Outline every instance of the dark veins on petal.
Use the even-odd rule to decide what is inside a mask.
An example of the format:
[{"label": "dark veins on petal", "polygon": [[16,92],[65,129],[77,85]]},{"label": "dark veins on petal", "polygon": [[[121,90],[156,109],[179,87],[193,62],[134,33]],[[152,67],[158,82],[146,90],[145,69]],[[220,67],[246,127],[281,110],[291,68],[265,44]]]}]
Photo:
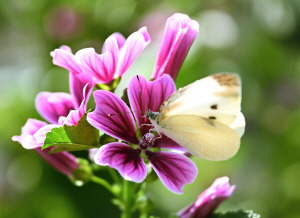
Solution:
[{"label": "dark veins on petal", "polygon": [[176,184],[183,180],[186,181],[188,180],[187,173],[188,169],[181,168],[180,165],[182,164],[186,164],[185,162],[180,159],[173,157],[172,155],[168,156],[163,156],[158,153],[160,152],[152,152],[148,150],[146,151],[145,151],[147,156],[149,160],[155,168],[159,171],[167,178],[172,181],[172,183]]},{"label": "dark veins on petal", "polygon": [[124,165],[133,161],[134,161],[134,167],[135,165],[133,172],[134,170],[140,168],[138,167],[141,163],[140,158],[141,151],[140,149],[136,149],[134,150],[130,147],[126,148],[122,147],[122,148],[115,152],[123,154],[126,158],[123,163]]}]

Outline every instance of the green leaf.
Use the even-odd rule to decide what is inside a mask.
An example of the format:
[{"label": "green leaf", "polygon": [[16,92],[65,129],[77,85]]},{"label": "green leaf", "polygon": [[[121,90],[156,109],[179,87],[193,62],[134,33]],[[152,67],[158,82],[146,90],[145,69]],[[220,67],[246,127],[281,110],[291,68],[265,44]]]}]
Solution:
[{"label": "green leaf", "polygon": [[112,92],[114,92],[121,80],[121,77],[118,77],[116,78],[108,84],[97,84],[97,86],[99,89],[106,90]]},{"label": "green leaf", "polygon": [[54,128],[49,132],[46,134],[46,138],[42,147],[42,149],[44,149],[54,145],[64,143],[62,144],[71,143],[71,141],[67,135],[65,131],[64,127],[57,127],[59,128]]},{"label": "green leaf", "polygon": [[237,211],[232,211],[224,213],[217,213],[210,216],[210,218],[258,218],[262,217],[260,215],[255,213],[251,210],[243,211],[245,210],[239,210]]},{"label": "green leaf", "polygon": [[70,126],[64,125],[64,128],[67,135],[71,142],[76,144],[87,145],[95,147],[97,147],[99,142],[99,131],[88,123],[86,119],[87,114],[84,114],[84,115],[80,120],[76,126]]},{"label": "green leaf", "polygon": [[56,147],[48,153],[55,153],[65,151],[71,151],[86,150],[98,147],[99,139],[99,131],[88,123],[86,119],[87,114],[84,115],[80,120],[76,126],[69,126],[65,125],[62,127],[54,128],[46,134],[46,138],[42,147],[42,150],[49,147],[54,146]]}]

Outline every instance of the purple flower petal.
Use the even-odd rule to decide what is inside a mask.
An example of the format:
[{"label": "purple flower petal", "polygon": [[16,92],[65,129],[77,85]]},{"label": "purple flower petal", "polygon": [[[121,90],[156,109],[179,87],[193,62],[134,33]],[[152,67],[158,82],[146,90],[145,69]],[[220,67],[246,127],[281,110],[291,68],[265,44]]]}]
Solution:
[{"label": "purple flower petal", "polygon": [[163,76],[154,81],[147,81],[144,77],[140,76],[134,77],[130,82],[128,88],[128,95],[131,107],[134,113],[134,115],[141,130],[142,134],[148,133],[151,127],[142,124],[151,124],[150,122],[144,115],[147,110],[150,110],[156,112],[158,111],[160,106],[170,95],[176,91],[176,87],[172,78],[168,75],[163,75]]},{"label": "purple flower petal", "polygon": [[119,56],[115,77],[122,76],[128,69],[139,55],[149,44],[151,40],[146,28],[147,27],[142,27],[136,32],[130,35],[123,46],[120,50]]},{"label": "purple flower petal", "polygon": [[88,113],[87,120],[90,124],[104,132],[114,137],[131,143],[138,144],[139,142],[136,136],[136,128],[134,120],[130,110],[126,104],[119,97],[112,93],[108,91],[102,90],[98,90],[93,93],[96,105],[96,109],[92,113]]},{"label": "purple flower petal", "polygon": [[26,123],[22,128],[22,132],[20,136],[13,136],[12,139],[14,141],[18,141],[24,148],[29,149],[33,149],[39,153],[44,159],[59,171],[69,176],[71,175],[71,172],[79,167],[77,160],[74,156],[66,152],[63,152],[49,155],[48,153],[51,148],[41,150],[41,146],[42,146],[46,137],[46,133],[50,131],[55,127],[60,127],[57,125],[52,125],[54,124],[47,125],[47,123],[38,120],[32,119],[28,119]]},{"label": "purple flower petal", "polygon": [[198,196],[197,200],[192,204],[188,207],[179,212],[178,215],[181,218],[197,218],[199,217],[208,218],[218,206],[221,203],[226,199],[232,195],[235,189],[235,186],[230,186],[228,177],[223,177],[215,180],[213,184],[211,186]]},{"label": "purple flower petal", "polygon": [[[165,148],[179,151],[183,153],[187,151],[186,150],[174,141],[166,136],[165,135],[161,135],[163,136],[161,137],[156,138],[154,143],[153,147]],[[162,134],[161,132],[160,134]]]},{"label": "purple flower petal", "polygon": [[[114,78],[116,66],[117,58],[119,57],[115,57],[114,54],[109,51],[108,51],[101,55],[97,54],[93,48],[86,48],[78,51],[75,56],[76,56],[76,60],[80,63],[81,67],[84,72],[88,73],[94,77],[97,83],[107,83],[111,82]],[[115,47],[117,47],[117,43],[115,40]]]},{"label": "purple flower petal", "polygon": [[[76,74],[71,73],[69,74],[70,80],[70,91],[72,95],[74,98],[74,105],[76,109],[80,107],[81,102],[85,99],[88,101],[90,95],[93,89],[94,85],[93,79],[90,75],[86,73]],[[83,96],[83,90],[86,85],[87,83],[88,85],[85,92],[85,96]]]},{"label": "purple flower petal", "polygon": [[114,33],[108,37],[104,43],[102,50],[102,53],[106,53],[104,52],[109,51],[111,52],[115,50],[115,41],[117,44],[117,51],[119,51],[123,46],[126,41],[126,40],[122,34],[118,33]]},{"label": "purple flower petal", "polygon": [[54,64],[61,67],[66,69],[75,74],[78,74],[82,72],[82,71],[75,59],[75,56],[71,53],[71,49],[67,46],[63,46],[58,49],[56,49],[50,53],[53,58],[53,64]]},{"label": "purple flower petal", "polygon": [[[91,92],[91,88],[90,88],[88,83],[87,83],[84,88],[82,92],[83,92],[82,97],[83,95],[83,99],[80,106],[77,110],[71,110],[66,118],[65,120],[64,118],[64,124],[69,125],[67,126],[77,125],[78,123],[78,122],[86,112],[87,102],[87,94],[86,96],[87,89],[89,86],[89,90],[87,91]],[[61,120],[62,119],[58,120],[61,121]]]},{"label": "purple flower petal", "polygon": [[[24,126],[22,127],[21,134],[20,136],[13,136],[12,139],[14,141],[16,141],[20,143],[22,145],[24,140],[28,141],[33,140],[32,136],[42,127],[48,124],[45,122],[34,119],[28,119]],[[26,139],[27,138],[29,139]]]},{"label": "purple flower petal", "polygon": [[[63,45],[58,48],[66,51],[72,53],[72,51],[70,47],[66,45]],[[52,54],[51,53],[51,55],[52,55]]]},{"label": "purple flower petal", "polygon": [[171,191],[177,194],[181,194],[184,186],[185,185],[193,182],[197,176],[198,170],[196,166],[190,159],[183,155],[175,153],[162,151],[160,152],[153,152],[146,150],[146,154],[154,170],[164,185]]},{"label": "purple flower petal", "polygon": [[37,110],[40,114],[43,117],[49,122],[51,123],[58,124],[59,117],[62,116],[67,116],[70,111],[71,110],[75,109],[74,106],[74,99],[70,94],[64,93],[63,93],[62,93],[40,92],[42,93],[39,93],[35,100],[35,105]]},{"label": "purple flower petal", "polygon": [[95,163],[99,165],[109,166],[119,171],[123,178],[127,180],[132,181],[139,183],[143,181],[147,174],[147,169],[146,165],[143,161],[142,157],[140,156],[141,150],[139,149],[132,149],[130,146],[123,143],[113,142],[115,143],[110,143],[100,147],[96,154],[95,153],[94,159]]},{"label": "purple flower petal", "polygon": [[33,119],[28,119],[26,123],[22,128],[22,132],[20,136],[13,136],[12,139],[14,141],[18,141],[24,148],[29,149],[33,149],[42,146],[46,137],[46,133],[50,131],[51,131],[52,128],[57,127],[58,127],[58,125],[50,124],[37,120]]},{"label": "purple flower petal", "polygon": [[157,61],[154,70],[153,74],[151,78],[156,79],[160,77],[164,74],[169,74],[175,80],[177,76],[179,70],[186,56],[188,51],[196,36],[199,31],[199,25],[196,21],[192,20],[185,14],[177,13],[168,18],[165,28],[161,45]]},{"label": "purple flower petal", "polygon": [[[60,125],[52,124],[48,124],[44,126],[39,129],[33,136],[35,140],[36,144],[42,146],[44,143],[46,136],[46,134],[52,130],[52,128],[56,128],[61,126]],[[25,145],[22,146],[24,147],[30,149],[32,148],[28,148],[30,146],[32,146],[28,144],[28,145],[29,146],[25,147]]]},{"label": "purple flower petal", "polygon": [[52,154],[48,154],[48,152],[52,149],[50,148],[49,148],[42,150],[40,148],[36,148],[35,151],[36,151],[51,165],[57,170],[62,173],[68,176],[71,176],[73,171],[79,168],[79,165],[77,160],[76,157],[71,154],[67,152],[63,152]]}]

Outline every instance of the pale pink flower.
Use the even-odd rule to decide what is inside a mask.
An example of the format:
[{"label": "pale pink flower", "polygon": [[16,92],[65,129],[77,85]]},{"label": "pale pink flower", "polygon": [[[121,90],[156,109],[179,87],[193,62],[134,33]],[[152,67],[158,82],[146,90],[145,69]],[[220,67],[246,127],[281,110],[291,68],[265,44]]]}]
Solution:
[{"label": "pale pink flower", "polygon": [[68,176],[71,176],[73,171],[79,168],[78,162],[75,156],[67,152],[63,152],[52,154],[47,154],[51,150],[50,148],[41,150],[43,144],[46,137],[46,133],[52,130],[52,128],[59,127],[58,125],[50,124],[45,123],[45,122],[33,119],[28,119],[26,123],[22,128],[21,136],[12,136],[12,140],[20,143],[24,148],[28,149],[32,149],[39,153],[45,160],[57,170],[62,173]]},{"label": "pale pink flower", "polygon": [[177,76],[183,62],[195,38],[199,31],[199,25],[196,21],[192,20],[184,14],[177,13],[168,18],[164,31],[163,36],[158,56],[153,73],[151,78],[154,79],[158,78],[164,74],[168,74],[175,80]]},{"label": "pale pink flower", "polygon": [[72,54],[70,48],[65,46],[55,50],[50,54],[52,55],[54,64],[64,68],[75,74],[79,74],[84,72],[90,74],[94,79],[96,83],[107,84],[117,77],[122,77],[124,73],[126,73],[128,69],[143,50],[147,47],[151,40],[146,28],[147,27],[141,27],[138,31],[133,33],[126,39],[119,33],[115,33],[108,37],[104,43],[102,51],[102,54],[98,54],[93,48],[87,48],[79,50],[75,55]]}]

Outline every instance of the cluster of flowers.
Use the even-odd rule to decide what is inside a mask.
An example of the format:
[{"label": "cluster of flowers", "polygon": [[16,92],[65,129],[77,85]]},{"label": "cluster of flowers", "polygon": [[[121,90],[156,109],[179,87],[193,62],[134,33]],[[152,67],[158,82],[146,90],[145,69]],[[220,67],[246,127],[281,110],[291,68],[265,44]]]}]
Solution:
[{"label": "cluster of flowers", "polygon": [[[157,61],[150,82],[141,76],[134,77],[130,82],[127,90],[129,105],[112,92],[105,90],[97,90],[92,93],[97,107],[94,111],[87,114],[87,121],[94,127],[106,134],[114,137],[118,141],[103,145],[98,149],[94,156],[95,163],[99,165],[107,165],[117,170],[124,179],[139,183],[147,177],[147,163],[151,166],[164,185],[171,191],[180,194],[185,184],[193,183],[197,175],[197,167],[185,154],[184,149],[170,139],[163,135],[158,137],[150,132],[150,123],[145,117],[143,113],[149,109],[154,112],[158,110],[160,106],[176,89],[174,81],[190,47],[199,31],[199,24],[184,14],[175,14],[167,20]],[[35,104],[37,110],[48,123],[33,119],[28,119],[20,136],[15,136],[11,139],[20,142],[25,149],[34,149],[47,161],[59,171],[68,176],[72,176],[74,171],[79,168],[79,163],[74,155],[66,151],[52,154],[47,154],[51,148],[42,149],[47,132],[56,127],[77,125],[82,116],[87,112],[87,102],[94,88],[101,88],[103,84],[108,87],[120,81],[120,79],[143,50],[150,42],[150,37],[145,26],[125,39],[120,33],[114,33],[106,39],[102,49],[102,54],[97,54],[93,48],[80,49],[74,56],[69,47],[63,46],[51,52],[53,63],[68,70],[70,77],[70,93],[59,93],[41,92],[36,98]],[[189,217],[192,213],[196,214],[200,204],[204,212],[208,214],[223,200],[232,194],[234,187],[229,187],[228,178],[223,178],[216,181],[208,191],[204,192],[194,204],[180,213],[182,217]],[[212,200],[208,206],[203,206],[208,198]],[[168,151],[160,151],[161,147]]]}]

